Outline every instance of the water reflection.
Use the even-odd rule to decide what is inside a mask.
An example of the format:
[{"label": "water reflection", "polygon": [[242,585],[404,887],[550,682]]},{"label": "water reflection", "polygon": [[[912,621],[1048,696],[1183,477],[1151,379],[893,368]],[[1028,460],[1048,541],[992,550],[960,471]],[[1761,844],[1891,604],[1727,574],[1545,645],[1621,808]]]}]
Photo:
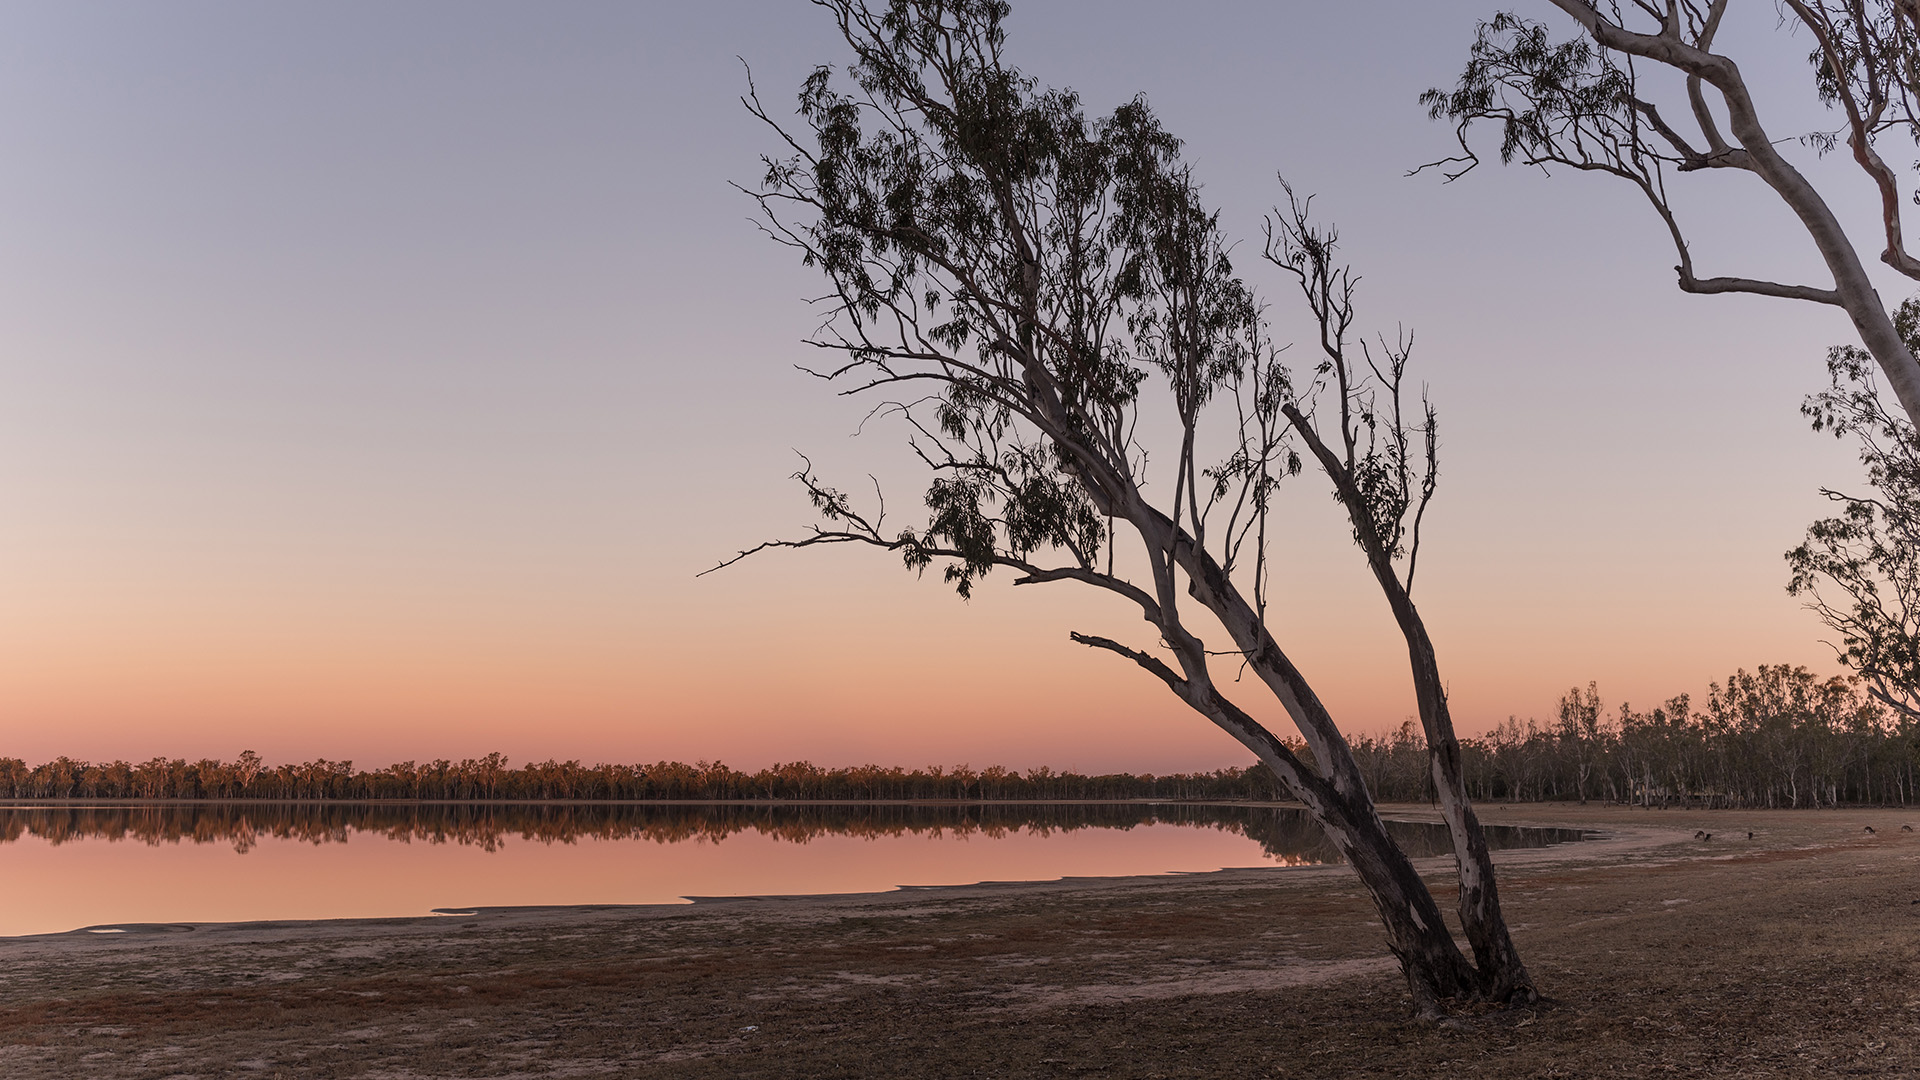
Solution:
[{"label": "water reflection", "polygon": [[[1269,860],[1285,865],[1331,864],[1344,861],[1302,809],[1284,807],[1191,803],[1058,803],[774,804],[213,802],[134,805],[39,805],[0,807],[0,843],[31,836],[53,845],[88,839],[159,844],[229,844],[242,855],[266,838],[322,845],[345,842],[357,832],[400,843],[453,844],[497,851],[510,840],[569,845],[580,840],[648,840],[658,844],[717,843],[747,831],[780,842],[802,844],[831,835],[873,839],[908,836],[1000,839],[1017,833],[1041,837],[1084,830],[1129,830],[1145,826],[1170,825],[1235,833],[1257,842]],[[1404,851],[1415,858],[1451,853],[1446,829],[1438,825],[1390,820],[1386,825]],[[1584,838],[1579,830],[1487,825],[1489,843],[1496,849],[1541,847]]]}]

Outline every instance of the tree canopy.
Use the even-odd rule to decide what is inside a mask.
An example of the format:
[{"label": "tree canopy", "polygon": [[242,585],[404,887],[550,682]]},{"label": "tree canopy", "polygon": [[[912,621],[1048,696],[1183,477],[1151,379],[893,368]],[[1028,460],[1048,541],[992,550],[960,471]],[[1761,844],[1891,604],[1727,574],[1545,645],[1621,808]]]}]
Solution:
[{"label": "tree canopy", "polygon": [[[1637,0],[1547,0],[1573,20],[1573,35],[1559,38],[1546,24],[1505,11],[1481,23],[1457,84],[1421,96],[1432,117],[1454,123],[1461,153],[1428,165],[1457,180],[1481,160],[1472,133],[1483,125],[1497,130],[1500,161],[1610,176],[1636,187],[1665,228],[1677,256],[1678,287],[1690,293],[1747,293],[1835,306],[1846,312],[1910,422],[1920,421],[1920,364],[1873,287],[1855,239],[1790,152],[1794,139],[1769,130],[1736,58],[1716,49],[1730,0],[1678,0],[1663,5]],[[1903,208],[1914,192],[1887,155],[1920,141],[1915,111],[1920,73],[1915,67],[1916,9],[1906,0],[1782,0],[1780,23],[1812,39],[1807,90],[1837,114],[1838,129],[1795,134],[1816,154],[1846,148],[1875,191],[1881,208],[1881,262],[1920,281],[1920,262],[1906,250]],[[1670,187],[1678,176],[1720,170],[1750,175],[1770,189],[1791,212],[1830,272],[1831,284],[1786,282],[1741,276],[1700,276]]]}]

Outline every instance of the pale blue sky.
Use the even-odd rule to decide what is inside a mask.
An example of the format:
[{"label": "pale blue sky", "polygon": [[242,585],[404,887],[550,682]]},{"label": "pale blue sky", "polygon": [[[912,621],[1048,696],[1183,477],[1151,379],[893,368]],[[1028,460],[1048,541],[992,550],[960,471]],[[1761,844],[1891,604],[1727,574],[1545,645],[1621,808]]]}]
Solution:
[{"label": "pale blue sky", "polygon": [[[798,376],[813,280],[753,230],[742,195],[771,139],[738,106],[747,60],[768,103],[785,103],[812,64],[843,59],[822,11],[792,3],[463,3],[10,3],[0,10],[0,732],[25,756],[233,753],[374,758],[509,751],[514,756],[949,761],[1166,769],[1235,762],[1241,755],[1128,672],[1065,643],[1069,625],[1135,630],[1106,611],[994,588],[966,606],[879,556],[782,554],[697,582],[692,575],[736,548],[805,526],[808,508],[786,480],[796,447],[844,477],[876,471],[912,503],[894,432],[850,438],[862,411]],[[1484,4],[1033,2],[1017,5],[1009,33],[1016,62],[1102,111],[1142,91],[1181,137],[1287,337],[1290,299],[1251,257],[1281,170],[1341,226],[1376,326],[1410,325],[1446,430],[1443,494],[1431,519],[1422,593],[1465,729],[1551,711],[1558,691],[1589,679],[1641,705],[1761,662],[1831,665],[1814,621],[1784,595],[1782,554],[1820,507],[1815,488],[1853,479],[1850,454],[1806,429],[1795,409],[1848,327],[1834,311],[1750,297],[1683,297],[1659,225],[1624,185],[1491,166],[1453,185],[1403,174],[1452,145],[1413,99],[1455,73]],[[1282,618],[1307,669],[1354,728],[1379,731],[1411,711],[1393,638],[1327,499],[1306,485],[1287,546],[1299,600]],[[1702,272],[1822,277],[1808,244],[1757,184],[1715,177],[1681,183]],[[1782,137],[1826,122],[1807,94],[1803,50],[1758,10],[1730,29]],[[1871,191],[1839,161],[1812,166],[1854,222],[1872,228]],[[1122,700],[1124,738],[1092,750]]]}]

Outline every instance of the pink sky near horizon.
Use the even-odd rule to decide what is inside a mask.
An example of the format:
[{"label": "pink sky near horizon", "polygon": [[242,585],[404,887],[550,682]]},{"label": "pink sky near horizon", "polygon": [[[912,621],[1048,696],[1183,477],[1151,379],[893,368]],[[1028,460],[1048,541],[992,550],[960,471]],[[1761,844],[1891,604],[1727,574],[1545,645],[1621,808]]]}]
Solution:
[{"label": "pink sky near horizon", "polygon": [[[812,64],[843,55],[808,4],[338,5],[316,8],[18,5],[0,19],[0,132],[14,149],[0,188],[0,756],[352,758],[358,766],[501,751],[518,760],[934,763],[1170,772],[1245,763],[1249,756],[1133,667],[1068,642],[1074,628],[1146,643],[1136,616],[1063,587],[1012,588],[996,577],[968,604],[876,552],[771,552],[715,575],[694,576],[744,545],[805,529],[812,513],[787,477],[800,449],[849,490],[878,473],[899,516],[918,505],[898,430],[885,429],[799,373],[815,280],[753,231],[729,180],[751,180],[769,140],[738,108],[745,56],[767,101],[784,100]],[[1016,59],[1044,81],[1078,87],[1096,112],[1144,91],[1186,146],[1229,227],[1252,242],[1280,171],[1321,198],[1363,277],[1362,320],[1417,330],[1416,368],[1442,409],[1444,470],[1418,586],[1464,735],[1514,716],[1550,721],[1559,694],[1588,681],[1640,708],[1766,662],[1836,670],[1818,623],[1785,594],[1783,553],[1824,506],[1816,489],[1858,482],[1847,448],[1808,431],[1796,406],[1823,383],[1821,355],[1850,332],[1837,313],[1772,300],[1678,294],[1657,222],[1618,185],[1488,167],[1451,186],[1403,173],[1449,148],[1413,97],[1455,73],[1483,5],[1452,0],[1381,21],[1361,10],[1218,3],[1172,19],[1156,4],[1019,3],[1009,32]],[[1403,651],[1321,485],[1304,476],[1286,501],[1279,635],[1345,725],[1383,733],[1413,712]],[[1684,189],[1704,271],[1818,277],[1805,240],[1765,196],[1713,177]],[[1782,135],[1819,123],[1793,43],[1756,22],[1726,31],[1761,45]],[[1872,228],[1872,195],[1842,161],[1809,165],[1851,221]],[[1285,338],[1298,336],[1283,283],[1247,267]],[[1365,32],[1378,46],[1359,62],[1324,41]]]}]

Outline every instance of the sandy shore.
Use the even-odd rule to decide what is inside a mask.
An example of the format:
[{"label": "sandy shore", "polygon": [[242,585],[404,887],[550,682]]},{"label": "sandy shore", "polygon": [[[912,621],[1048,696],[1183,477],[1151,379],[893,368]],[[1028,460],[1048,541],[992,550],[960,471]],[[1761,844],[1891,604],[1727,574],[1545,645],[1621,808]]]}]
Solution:
[{"label": "sandy shore", "polygon": [[[1920,832],[1920,811],[1697,812],[1530,805],[1484,808],[1488,822],[1602,828],[1609,840],[1501,854],[1503,894],[1522,950],[1551,1002],[1446,1031],[1415,1024],[1368,902],[1344,868],[1262,869],[1161,877],[994,884],[850,896],[707,900],[691,906],[497,909],[437,918],[125,927],[123,933],[0,938],[0,1075],[11,1077],[993,1077],[1700,1076],[1920,1076]],[[1430,862],[1437,888],[1449,885],[1445,861]],[[1432,819],[1423,808],[1396,808],[1393,816]]]}]

